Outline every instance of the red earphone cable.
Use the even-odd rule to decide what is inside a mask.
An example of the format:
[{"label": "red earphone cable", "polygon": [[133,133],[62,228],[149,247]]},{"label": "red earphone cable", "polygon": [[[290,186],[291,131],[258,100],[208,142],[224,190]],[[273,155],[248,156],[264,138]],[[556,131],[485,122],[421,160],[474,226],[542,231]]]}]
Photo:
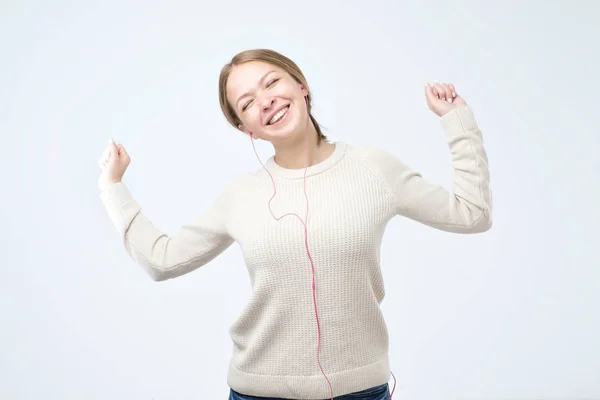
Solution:
[{"label": "red earphone cable", "polygon": [[[318,341],[317,346],[317,360],[319,367],[329,386],[331,399],[334,400],[333,389],[330,381],[322,367],[320,359],[321,334],[321,330],[317,304],[316,295],[315,268],[312,256],[309,248],[308,241],[307,219],[308,215],[308,197],[306,191],[306,175],[309,164],[308,137],[308,134],[306,136],[305,141],[306,163],[303,179],[303,190],[306,201],[306,212],[304,221],[301,217],[294,213],[288,213],[278,217],[275,216],[271,208],[271,201],[275,198],[277,191],[273,176],[261,160],[258,154],[252,137],[252,133],[250,133],[250,138],[253,149],[258,160],[269,176],[273,185],[273,194],[268,203],[269,210],[274,219],[278,221],[287,216],[294,216],[298,218],[302,224],[304,229],[305,245],[308,258],[311,265],[312,273],[312,285],[313,301],[316,321],[317,323],[317,336]],[[390,397],[391,400],[396,387],[396,379],[392,372],[394,379],[394,385]],[[307,112],[308,110],[308,96],[304,96],[307,104]],[[308,122],[310,118],[307,119],[307,133],[308,133]]]}]

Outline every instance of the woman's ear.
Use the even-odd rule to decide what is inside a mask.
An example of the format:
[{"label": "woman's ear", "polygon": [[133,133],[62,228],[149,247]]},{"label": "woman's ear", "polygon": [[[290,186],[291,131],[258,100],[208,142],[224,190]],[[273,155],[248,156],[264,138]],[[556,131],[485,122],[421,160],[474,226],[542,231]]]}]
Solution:
[{"label": "woman's ear", "polygon": [[303,84],[300,84],[300,88],[305,98],[306,97],[308,96],[308,91]]},{"label": "woman's ear", "polygon": [[249,131],[246,129],[245,129],[243,125],[238,125],[239,130],[243,132],[245,134],[249,136],[254,139],[256,139],[256,138],[253,134],[253,132]]}]

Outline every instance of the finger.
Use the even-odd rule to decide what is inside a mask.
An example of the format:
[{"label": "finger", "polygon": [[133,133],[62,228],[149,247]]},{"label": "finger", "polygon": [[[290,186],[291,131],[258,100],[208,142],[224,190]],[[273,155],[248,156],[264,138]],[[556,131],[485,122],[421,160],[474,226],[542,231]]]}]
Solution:
[{"label": "finger", "polygon": [[446,92],[443,86],[439,83],[436,83],[432,86],[434,87],[434,91],[439,99],[446,100]]},{"label": "finger", "polygon": [[457,97],[456,89],[454,85],[453,84],[449,84],[449,87],[451,91],[452,95],[453,98]]},{"label": "finger", "polygon": [[447,100],[449,96],[449,92],[448,94],[446,88],[443,83],[436,83],[435,86],[436,90],[437,89],[439,96],[439,98],[443,100]]},{"label": "finger", "polygon": [[453,98],[450,87],[449,86],[447,83],[440,83],[440,85],[443,91],[443,97],[447,102],[452,103]]},{"label": "finger", "polygon": [[123,145],[121,144],[118,145],[118,150],[120,159],[126,162],[129,162],[129,155],[127,151]]},{"label": "finger", "polygon": [[446,98],[449,103],[453,103],[453,98],[452,91],[449,84],[447,83],[442,83],[442,85],[444,88],[446,94]]},{"label": "finger", "polygon": [[435,96],[435,98],[439,99],[441,98],[441,94],[439,89],[439,85],[435,84],[433,85],[432,86],[432,90]]},{"label": "finger", "polygon": [[111,138],[110,138],[108,142],[109,144],[108,148],[111,156],[118,156],[118,150],[116,142]]},{"label": "finger", "polygon": [[119,153],[121,157],[125,157],[128,158],[129,156],[128,152],[127,151],[124,146],[120,145],[119,148]]},{"label": "finger", "polygon": [[426,82],[425,85],[425,94],[427,99],[429,103],[433,102],[433,101],[438,99],[437,94],[435,91],[435,90],[430,84]]},{"label": "finger", "polygon": [[128,154],[125,148],[122,144],[119,144],[118,147],[118,153],[120,156],[124,156],[128,155]]}]

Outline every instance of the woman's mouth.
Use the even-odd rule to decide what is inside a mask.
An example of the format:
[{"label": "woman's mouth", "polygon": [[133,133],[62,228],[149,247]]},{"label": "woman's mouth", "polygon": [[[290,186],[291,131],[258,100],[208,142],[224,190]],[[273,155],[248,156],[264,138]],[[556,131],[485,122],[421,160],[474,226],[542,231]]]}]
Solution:
[{"label": "woman's mouth", "polygon": [[287,113],[289,109],[289,105],[287,106],[276,113],[267,123],[267,125],[273,125],[281,121]]}]

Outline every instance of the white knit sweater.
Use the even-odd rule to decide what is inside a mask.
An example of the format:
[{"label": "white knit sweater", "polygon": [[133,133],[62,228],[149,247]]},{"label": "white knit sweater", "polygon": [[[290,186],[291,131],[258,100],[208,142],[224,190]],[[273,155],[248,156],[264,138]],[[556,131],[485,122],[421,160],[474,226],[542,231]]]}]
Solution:
[{"label": "white knit sweater", "polygon": [[[379,264],[382,235],[389,220],[397,214],[449,232],[472,233],[487,231],[491,225],[491,198],[488,163],[480,132],[470,107],[461,107],[441,117],[452,158],[454,176],[451,191],[427,181],[388,152],[376,148],[354,147],[337,141],[331,157],[309,168],[306,174],[306,191],[309,199],[308,242],[315,266],[317,302],[321,328],[321,364],[333,387],[334,397],[389,382],[390,376],[388,357],[388,335],[380,304],[384,297],[384,284]],[[301,399],[330,399],[330,388],[317,364],[317,329],[312,296],[312,271],[306,251],[302,224],[294,216],[275,221],[266,205],[273,194],[272,182],[263,168],[234,181],[202,216],[182,227],[175,235],[169,236],[153,226],[123,183],[114,184],[103,191],[101,197],[129,255],[157,281],[174,278],[190,272],[211,261],[236,241],[242,249],[252,286],[252,297],[229,331],[234,346],[227,381],[231,388],[247,395]],[[279,167],[271,157],[265,165],[275,178],[277,195],[271,204],[275,216],[292,212],[304,217],[306,208],[303,186],[304,169],[290,170]]]}]

